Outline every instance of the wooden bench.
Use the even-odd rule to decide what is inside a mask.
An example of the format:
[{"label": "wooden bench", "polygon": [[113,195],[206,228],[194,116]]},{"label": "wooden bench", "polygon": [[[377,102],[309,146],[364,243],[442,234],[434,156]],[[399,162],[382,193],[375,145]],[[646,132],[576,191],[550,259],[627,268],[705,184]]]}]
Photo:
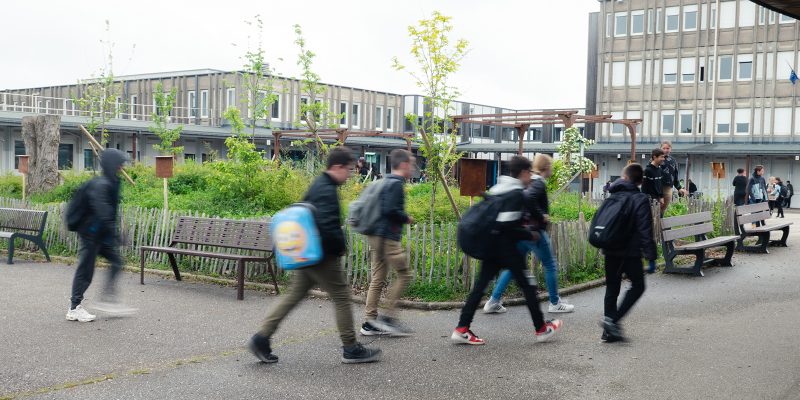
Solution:
[{"label": "wooden bench", "polygon": [[14,248],[14,243],[16,238],[24,239],[33,243],[41,249],[45,256],[48,262],[50,262],[50,257],[43,239],[43,232],[45,227],[47,216],[47,212],[34,210],[6,208],[0,208],[0,238],[9,240],[8,264],[13,264]]},{"label": "wooden bench", "polygon": [[[732,266],[731,260],[734,249],[734,245],[739,236],[723,236],[709,239],[706,235],[714,230],[710,211],[691,214],[666,218],[661,219],[662,231],[662,248],[666,266],[664,273],[688,273],[703,277],[702,266],[712,264],[726,266]],[[676,266],[673,261],[676,255],[689,254],[696,256],[694,266]],[[714,248],[726,246],[726,253],[723,259],[713,258],[706,258],[705,253],[706,249]],[[675,241],[693,236],[695,241],[676,245]]]},{"label": "wooden bench", "polygon": [[[178,268],[175,255],[182,255],[224,259],[237,261],[237,300],[243,300],[244,286],[245,262],[267,262],[276,292],[278,288],[273,261],[273,247],[269,227],[269,222],[265,222],[219,219],[186,217],[178,217],[175,229],[168,247],[144,246],[140,247],[140,283],[144,285],[145,252],[158,252],[167,253],[168,258],[176,279],[180,282],[181,278]],[[197,246],[207,246],[263,252],[259,255],[249,255],[225,253],[197,250]],[[193,245],[194,249],[186,247]]]},{"label": "wooden bench", "polygon": [[[768,253],[768,245],[787,247],[787,240],[792,222],[778,222],[774,221],[766,222],[770,217],[768,202],[761,202],[748,205],[737,206],[735,214],[735,232],[739,237],[736,249],[742,251],[750,251],[762,253]],[[744,239],[751,236],[755,236],[759,238],[755,246],[744,246]],[[780,230],[783,232],[781,240],[770,240],[770,236],[771,232]],[[749,227],[750,223],[755,223],[761,226],[753,227]]]}]

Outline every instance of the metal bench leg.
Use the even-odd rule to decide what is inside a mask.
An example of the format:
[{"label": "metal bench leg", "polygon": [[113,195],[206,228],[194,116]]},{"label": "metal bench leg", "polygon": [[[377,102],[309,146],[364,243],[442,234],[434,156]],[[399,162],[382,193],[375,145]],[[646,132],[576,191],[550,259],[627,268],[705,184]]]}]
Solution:
[{"label": "metal bench leg", "polygon": [[704,264],[705,258],[704,250],[701,249],[695,252],[694,251],[695,261],[692,271],[696,276],[704,277],[704,274],[702,268]]},{"label": "metal bench leg", "polygon": [[140,250],[140,284],[144,285],[144,276],[145,260],[145,256],[144,258],[145,251],[141,249]]},{"label": "metal bench leg", "polygon": [[780,240],[774,241],[771,242],[772,245],[783,247],[788,247],[787,242],[788,237],[789,233],[789,226],[782,228],[782,236]]},{"label": "metal bench leg", "polygon": [[736,248],[734,248],[738,251],[746,251],[744,244],[745,235],[743,233],[736,242]]},{"label": "metal bench leg", "polygon": [[273,256],[269,256],[271,257],[267,259],[268,266],[268,270],[272,278],[273,284],[275,289],[276,295],[280,295],[276,274],[276,269],[274,263],[272,262],[273,258]]},{"label": "metal bench leg", "polygon": [[14,248],[15,236],[14,238],[13,234],[9,240],[9,247],[8,262],[6,262],[10,265],[13,264]]},{"label": "metal bench leg", "polygon": [[719,262],[721,266],[732,266],[732,256],[734,251],[735,245],[734,241],[726,244],[726,253],[724,259],[720,260]]},{"label": "metal bench leg", "polygon": [[48,262],[51,262],[51,260],[47,249],[44,242],[41,238],[40,238],[35,241],[37,245],[43,252]]},{"label": "metal bench leg", "polygon": [[171,253],[167,253],[169,261],[174,273],[175,277],[177,281],[181,281],[182,280],[180,274],[175,257],[175,255]]},{"label": "metal bench leg", "polygon": [[243,300],[244,287],[245,264],[244,260],[239,260],[237,267],[237,300]]}]

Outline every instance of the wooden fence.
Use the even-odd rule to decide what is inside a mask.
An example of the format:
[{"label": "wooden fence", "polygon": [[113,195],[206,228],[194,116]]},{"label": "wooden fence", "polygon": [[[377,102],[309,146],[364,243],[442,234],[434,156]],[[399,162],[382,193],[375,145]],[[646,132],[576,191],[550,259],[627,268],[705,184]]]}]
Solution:
[{"label": "wooden fence", "polygon": [[[479,263],[465,257],[456,244],[456,223],[418,223],[406,228],[403,244],[416,280],[455,288],[468,289],[473,285]],[[177,216],[210,217],[202,213],[143,208],[139,207],[123,207],[119,210],[122,255],[127,259],[138,263],[140,245],[168,246]],[[590,221],[575,220],[551,223],[548,231],[562,278],[572,276],[577,269],[593,270],[602,268],[602,255],[586,241]],[[72,255],[77,254],[79,244],[77,234],[67,231],[62,221],[65,204],[37,204],[14,199],[0,198],[0,207],[23,208],[49,211],[44,234],[45,242],[51,252]],[[347,252],[343,259],[349,281],[354,288],[365,288],[369,280],[369,249],[365,237],[346,228]],[[699,200],[685,201],[688,212],[711,211],[715,218],[715,225],[720,225],[721,234],[731,234],[733,230],[733,205],[727,200],[720,208],[713,202]],[[183,267],[197,272],[214,276],[233,276],[235,263],[228,260],[179,257],[179,262]],[[246,272],[248,279],[267,276],[267,263],[249,263]],[[152,265],[167,265],[166,255],[161,253],[148,253],[146,263]],[[537,260],[531,256],[530,267],[538,278],[542,279]],[[657,216],[654,220],[654,239],[659,240],[660,220]],[[206,247],[199,250],[229,253],[231,249]],[[32,245],[26,242],[19,242],[20,248],[35,249]],[[269,220],[265,217],[253,220]],[[594,206],[598,200],[592,200]]]}]

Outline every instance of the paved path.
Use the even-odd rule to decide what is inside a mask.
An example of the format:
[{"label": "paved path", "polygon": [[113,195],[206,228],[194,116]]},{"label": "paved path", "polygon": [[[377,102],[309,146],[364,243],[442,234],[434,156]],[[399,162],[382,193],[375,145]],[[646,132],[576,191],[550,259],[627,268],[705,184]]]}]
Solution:
[{"label": "paved path", "polygon": [[[148,285],[139,286],[136,274],[124,273],[121,284],[130,303],[140,308],[140,313],[129,319],[100,318],[91,324],[64,321],[73,266],[21,262],[12,266],[0,265],[0,398],[83,399],[311,398],[316,399],[363,398],[398,399],[508,399],[800,399],[800,233],[792,233],[789,248],[773,248],[771,255],[735,254],[733,268],[710,268],[704,278],[669,275],[648,276],[648,291],[626,321],[629,344],[600,344],[597,322],[602,313],[603,287],[570,297],[577,311],[564,316],[564,332],[551,343],[536,344],[525,307],[512,307],[506,315],[478,315],[472,329],[488,341],[485,347],[452,346],[447,339],[457,320],[457,311],[404,311],[404,317],[417,332],[413,338],[381,339],[374,343],[385,351],[381,363],[365,365],[342,365],[330,302],[318,299],[307,299],[285,322],[275,337],[280,362],[269,366],[259,363],[242,348],[276,298],[257,292],[248,292],[244,301],[236,301],[233,288],[148,278]],[[92,286],[87,296],[88,309],[99,285]],[[786,215],[798,221],[793,231],[800,232],[800,215]],[[99,270],[95,279],[104,279],[106,271]],[[353,305],[359,322],[361,307]]]}]

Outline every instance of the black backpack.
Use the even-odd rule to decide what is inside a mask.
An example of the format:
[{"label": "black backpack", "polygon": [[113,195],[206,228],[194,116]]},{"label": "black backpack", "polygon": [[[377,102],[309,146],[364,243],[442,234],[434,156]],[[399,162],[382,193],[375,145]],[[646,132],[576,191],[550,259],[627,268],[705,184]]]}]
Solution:
[{"label": "black backpack", "polygon": [[464,253],[473,258],[480,260],[484,260],[496,252],[496,248],[495,244],[497,240],[499,232],[496,227],[497,223],[497,219],[503,204],[502,198],[499,196],[485,195],[483,200],[469,208],[465,213],[458,225],[457,234],[457,243]]},{"label": "black backpack", "polygon": [[633,195],[621,193],[614,193],[605,200],[596,212],[590,224],[588,239],[590,244],[595,247],[601,249],[612,250],[625,249],[631,236],[631,222],[632,217],[629,204]]},{"label": "black backpack", "polygon": [[789,197],[788,188],[786,185],[780,185],[780,189],[779,196],[784,199]]},{"label": "black backpack", "polygon": [[64,220],[68,230],[73,232],[77,232],[91,213],[89,204],[88,189],[94,179],[92,179],[80,185],[74,192],[66,208],[64,215]]}]

